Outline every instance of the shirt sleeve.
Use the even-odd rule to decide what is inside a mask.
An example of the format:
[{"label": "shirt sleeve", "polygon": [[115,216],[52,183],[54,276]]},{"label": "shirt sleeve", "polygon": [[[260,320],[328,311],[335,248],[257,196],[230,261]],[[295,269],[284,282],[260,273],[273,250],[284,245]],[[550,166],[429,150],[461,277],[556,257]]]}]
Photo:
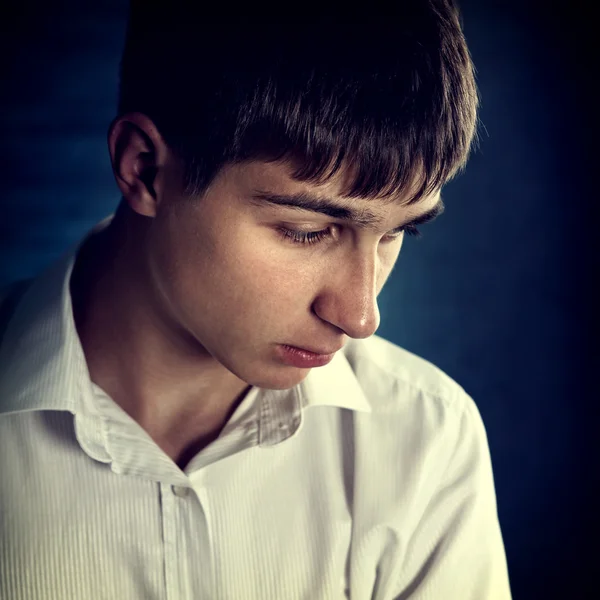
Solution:
[{"label": "shirt sleeve", "polygon": [[511,596],[506,559],[498,517],[491,462],[486,433],[478,410],[472,399],[464,393],[462,411],[451,434],[452,439],[448,445],[443,444],[448,455],[448,464],[437,490],[428,503],[408,543],[406,556],[395,580],[396,586],[384,599],[393,600],[510,600]]}]

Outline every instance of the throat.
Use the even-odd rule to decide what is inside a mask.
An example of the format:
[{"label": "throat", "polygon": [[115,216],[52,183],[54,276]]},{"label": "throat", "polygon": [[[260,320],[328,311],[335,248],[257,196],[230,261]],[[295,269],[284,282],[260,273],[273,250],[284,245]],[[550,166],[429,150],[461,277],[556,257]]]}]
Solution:
[{"label": "throat", "polygon": [[186,442],[183,438],[176,439],[154,440],[157,444],[174,463],[183,471],[195,456],[202,451],[218,438],[225,424],[225,423],[219,429],[204,433]]},{"label": "throat", "polygon": [[193,419],[182,419],[178,425],[170,427],[166,432],[164,428],[164,423],[159,423],[157,427],[150,427],[142,425],[154,441],[177,466],[183,471],[193,458],[216,440],[239,406],[251,388],[251,386],[247,386],[243,391],[236,396],[232,402],[223,403],[227,410],[217,415],[199,415]]},{"label": "throat", "polygon": [[160,448],[182,469],[200,452],[216,440],[251,387],[221,364],[195,340],[194,345],[169,318],[165,318],[142,269],[136,269],[135,259],[115,258],[119,247],[117,234],[108,229],[90,237],[80,249],[71,276],[70,287],[75,325],[85,357],[91,380],[144,429]]}]

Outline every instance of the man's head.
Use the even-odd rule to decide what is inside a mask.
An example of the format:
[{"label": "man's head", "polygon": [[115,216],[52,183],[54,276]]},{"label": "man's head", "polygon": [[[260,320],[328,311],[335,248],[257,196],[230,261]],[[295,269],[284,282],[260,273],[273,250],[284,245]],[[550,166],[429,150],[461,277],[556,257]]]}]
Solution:
[{"label": "man's head", "polygon": [[111,127],[109,142],[115,175],[126,203],[122,211],[143,230],[143,249],[154,310],[192,346],[198,345],[243,380],[263,387],[288,388],[306,374],[279,361],[280,344],[294,345],[318,351],[336,350],[349,337],[371,336],[380,322],[376,299],[398,256],[406,223],[440,208],[439,189],[465,164],[475,132],[477,99],[472,66],[455,10],[448,0],[406,2],[401,14],[385,23],[300,25],[234,23],[213,25],[192,19],[181,2],[166,3],[162,11],[134,1],[121,70],[119,116]]},{"label": "man's head", "polygon": [[142,112],[154,122],[167,144],[184,160],[187,191],[198,196],[224,164],[241,161],[287,159],[297,165],[294,176],[304,181],[321,182],[347,162],[357,171],[350,193],[369,198],[405,189],[417,172],[423,175],[419,192],[435,190],[464,165],[475,130],[477,98],[472,66],[453,0],[411,0],[398,3],[398,14],[383,21],[346,24],[333,20],[315,25],[297,23],[276,24],[241,20],[217,24],[201,20],[188,8],[195,3],[176,0],[149,3],[142,0],[133,0],[120,74],[119,113]]}]

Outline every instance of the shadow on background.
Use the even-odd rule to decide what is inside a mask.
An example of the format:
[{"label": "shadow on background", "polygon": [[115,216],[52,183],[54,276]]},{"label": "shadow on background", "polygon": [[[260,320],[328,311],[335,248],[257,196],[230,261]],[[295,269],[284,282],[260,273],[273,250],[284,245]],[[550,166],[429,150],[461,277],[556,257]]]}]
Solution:
[{"label": "shadow on background", "polygon": [[[499,510],[514,598],[572,598],[591,587],[598,527],[592,490],[599,489],[596,440],[598,391],[593,380],[598,368],[596,305],[600,306],[594,283],[598,276],[598,201],[591,192],[593,121],[591,86],[591,38],[585,11],[571,3],[569,13],[551,14],[548,8],[525,2],[472,2],[462,2],[466,34],[477,69],[482,101],[481,143],[465,173],[445,189],[446,214],[425,229],[423,240],[406,240],[399,262],[381,298],[382,325],[378,333],[437,364],[465,387],[477,402],[487,428],[495,474]],[[0,169],[2,185],[0,231],[0,286],[37,273],[116,207],[119,197],[111,172],[105,140],[116,102],[117,69],[125,26],[125,3],[114,0],[99,7],[50,14],[34,4],[0,22]]]}]

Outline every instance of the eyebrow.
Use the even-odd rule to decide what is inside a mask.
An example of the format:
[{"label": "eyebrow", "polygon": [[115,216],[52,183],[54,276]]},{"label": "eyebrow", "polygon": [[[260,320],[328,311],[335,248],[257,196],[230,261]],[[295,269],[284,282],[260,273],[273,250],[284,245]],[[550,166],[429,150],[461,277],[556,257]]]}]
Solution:
[{"label": "eyebrow", "polygon": [[[362,228],[375,228],[382,224],[382,219],[367,209],[357,210],[349,207],[341,206],[333,199],[304,192],[289,194],[277,194],[260,191],[255,191],[250,198],[256,203],[264,203],[318,213],[337,219],[351,222]],[[408,226],[422,225],[432,221],[444,212],[445,207],[441,195],[439,200],[430,210],[403,223],[391,231],[395,234]]]}]

